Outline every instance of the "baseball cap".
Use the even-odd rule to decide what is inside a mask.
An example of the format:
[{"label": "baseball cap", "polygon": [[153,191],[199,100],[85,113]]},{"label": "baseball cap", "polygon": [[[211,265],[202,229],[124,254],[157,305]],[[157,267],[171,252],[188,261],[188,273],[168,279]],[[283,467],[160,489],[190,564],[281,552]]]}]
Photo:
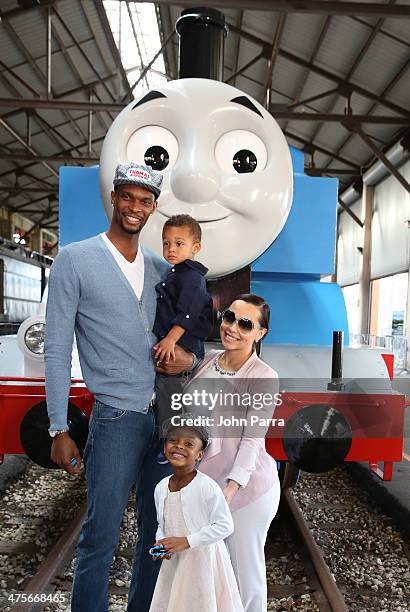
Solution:
[{"label": "baseball cap", "polygon": [[157,199],[160,195],[163,178],[162,174],[154,170],[149,166],[132,162],[125,164],[118,164],[115,171],[115,176],[113,182],[114,187],[125,184],[134,184],[145,188],[152,192]]}]

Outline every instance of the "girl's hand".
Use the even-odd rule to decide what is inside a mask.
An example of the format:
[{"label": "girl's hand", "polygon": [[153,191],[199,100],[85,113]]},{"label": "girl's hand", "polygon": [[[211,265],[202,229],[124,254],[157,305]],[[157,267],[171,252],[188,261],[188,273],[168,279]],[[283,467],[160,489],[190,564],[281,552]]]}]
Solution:
[{"label": "girl's hand", "polygon": [[231,504],[232,500],[237,492],[239,490],[240,486],[237,482],[233,480],[229,480],[227,486],[223,489],[223,493],[226,500],[229,506]]},{"label": "girl's hand", "polygon": [[167,553],[174,553],[181,552],[189,548],[190,548],[189,543],[186,537],[171,537],[169,538],[165,538],[158,541],[155,545],[163,545],[166,549]]}]

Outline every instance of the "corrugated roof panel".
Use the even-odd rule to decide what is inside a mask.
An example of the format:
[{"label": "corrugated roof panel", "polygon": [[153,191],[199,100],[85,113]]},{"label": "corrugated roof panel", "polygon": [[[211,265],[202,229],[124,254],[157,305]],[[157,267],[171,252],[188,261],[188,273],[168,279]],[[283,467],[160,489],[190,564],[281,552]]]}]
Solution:
[{"label": "corrugated roof panel", "polygon": [[263,90],[262,86],[239,75],[236,82],[236,87],[240,90],[248,94],[259,102],[263,94]]},{"label": "corrugated roof panel", "polygon": [[396,104],[400,105],[403,109],[409,109],[410,105],[409,103],[410,95],[410,70],[408,68],[396,85],[391,89],[386,97],[390,100],[394,100]]},{"label": "corrugated roof panel", "polygon": [[[409,44],[409,24],[408,19],[388,19],[384,21],[382,26],[382,30],[405,41]],[[385,36],[382,32],[379,36]]]},{"label": "corrugated roof panel", "polygon": [[356,159],[359,165],[365,165],[369,159],[373,158],[373,154],[371,151],[357,135],[353,135],[346,145],[342,148],[341,155],[354,159]]},{"label": "corrugated roof panel", "polygon": [[[72,0],[69,2],[57,2],[54,8],[59,17],[63,20],[65,24],[78,42],[89,37],[91,33],[86,20],[79,0]],[[66,44],[70,44],[72,40],[71,36],[67,34],[66,29],[62,26],[58,17],[55,17],[55,24],[59,32]]]},{"label": "corrugated roof panel", "polygon": [[[9,67],[13,66],[22,62],[25,61],[25,57],[15,45],[12,38],[8,33],[3,24],[0,21],[0,56],[3,62]],[[3,72],[3,69],[0,71]]]},{"label": "corrugated roof panel", "polygon": [[8,24],[9,28],[13,29],[15,33],[27,50],[31,56],[43,55],[46,51],[45,19],[46,9],[38,7],[34,10],[28,11],[23,11],[14,17]]},{"label": "corrugated roof panel", "polygon": [[281,48],[285,49],[306,59],[310,59],[315,43],[319,35],[326,20],[326,16],[322,16],[302,14],[287,14],[286,23],[282,38]]},{"label": "corrugated roof panel", "polygon": [[400,44],[385,37],[378,37],[377,43],[372,46],[371,51],[364,58],[361,62],[354,76],[353,81],[364,86],[369,88],[373,91],[379,93],[386,87],[389,82],[409,58],[409,52]]},{"label": "corrugated roof panel", "polygon": [[349,72],[350,68],[354,63],[369,35],[369,31],[360,23],[348,20],[342,17],[333,16],[331,20],[329,28],[318,53],[316,63],[337,75],[343,77]]}]

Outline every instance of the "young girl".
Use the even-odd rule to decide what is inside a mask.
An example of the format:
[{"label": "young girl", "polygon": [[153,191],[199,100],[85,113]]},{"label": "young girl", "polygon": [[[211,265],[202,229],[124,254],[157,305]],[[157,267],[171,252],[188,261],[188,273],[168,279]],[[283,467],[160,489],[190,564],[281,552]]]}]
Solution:
[{"label": "young girl", "polygon": [[196,465],[201,459],[209,438],[206,428],[193,426],[172,426],[169,421],[165,428],[165,454],[173,469],[173,475],[160,481],[154,490],[158,521],[157,541],[154,546],[163,546],[165,553],[149,612],[189,612],[194,609],[203,612],[243,612],[240,596],[227,550],[223,539],[233,533],[233,525],[231,514],[221,489],[211,478],[196,470]]}]

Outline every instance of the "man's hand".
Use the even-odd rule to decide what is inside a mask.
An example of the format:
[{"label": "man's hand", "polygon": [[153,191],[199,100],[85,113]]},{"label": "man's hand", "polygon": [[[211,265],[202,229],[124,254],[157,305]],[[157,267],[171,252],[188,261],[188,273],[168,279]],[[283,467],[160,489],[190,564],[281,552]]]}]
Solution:
[{"label": "man's hand", "polygon": [[187,537],[168,537],[170,538],[165,538],[158,541],[155,545],[163,545],[166,549],[167,553],[176,553],[184,551],[190,547]]},{"label": "man's hand", "polygon": [[[81,465],[81,457],[79,452],[77,446],[68,433],[60,433],[53,440],[51,451],[51,460],[68,473],[72,475],[79,473]],[[71,463],[72,457],[76,459],[77,463],[75,468]]]},{"label": "man's hand", "polygon": [[170,360],[175,361],[175,349],[176,343],[170,337],[166,336],[153,347],[155,351],[155,359],[158,361],[162,361],[168,363]]},{"label": "man's hand", "polygon": [[175,360],[173,361],[165,362],[161,361],[160,363],[156,362],[157,368],[156,367],[157,372],[161,374],[176,375],[186,370],[190,370],[194,362],[194,355],[191,353],[186,351],[177,344],[175,347]]}]

